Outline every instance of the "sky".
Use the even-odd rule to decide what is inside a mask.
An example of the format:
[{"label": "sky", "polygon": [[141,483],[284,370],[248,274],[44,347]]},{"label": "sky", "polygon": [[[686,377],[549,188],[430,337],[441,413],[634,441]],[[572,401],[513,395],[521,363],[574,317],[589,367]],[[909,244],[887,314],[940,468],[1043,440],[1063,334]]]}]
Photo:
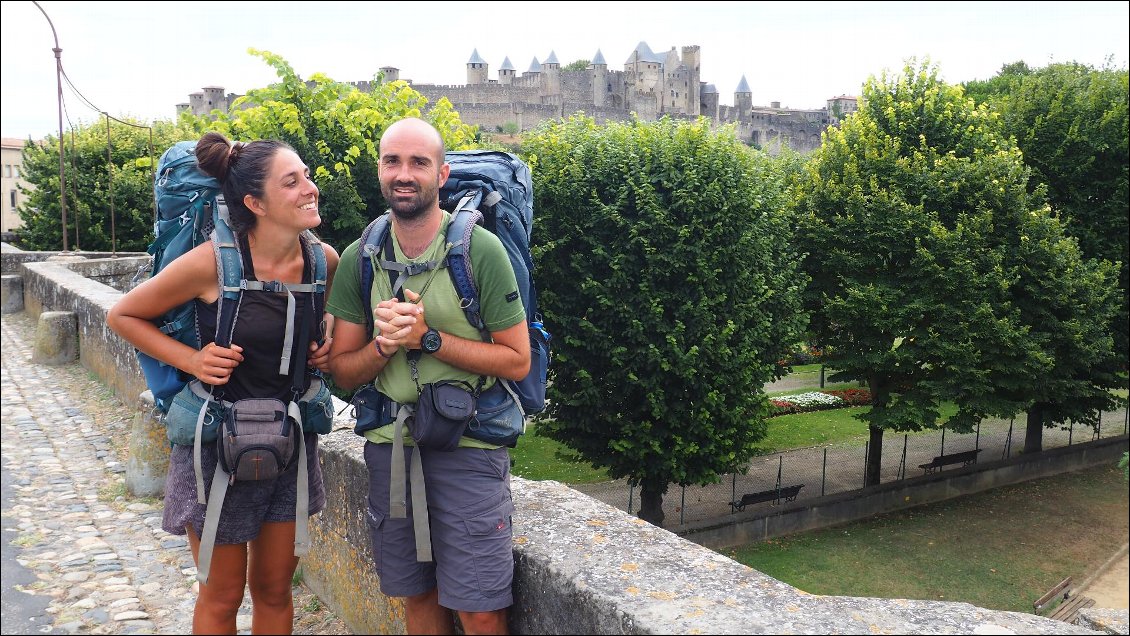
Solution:
[{"label": "sky", "polygon": [[507,56],[520,76],[536,57],[542,63],[553,52],[562,65],[602,53],[611,70],[618,70],[641,41],[657,53],[689,45],[701,46],[701,80],[716,85],[722,104],[730,104],[743,75],[752,90],[754,105],[807,109],[822,108],[830,97],[859,94],[868,77],[900,72],[908,60],[930,60],[945,81],[955,83],[993,77],[1004,64],[1022,60],[1034,67],[1071,61],[1127,69],[1130,2],[457,2],[58,2],[5,0],[0,5],[4,34],[0,41],[0,127],[3,137],[36,138],[59,134],[58,91],[54,45],[57,36],[64,73],[81,97],[63,82],[63,129],[98,121],[101,112],[148,122],[175,118],[175,106],[208,85],[241,94],[277,80],[273,69],[248,52],[249,47],[281,55],[303,78],[319,72],[340,81],[371,80],[382,66],[400,68],[400,77],[422,84],[466,84],[466,64],[475,50],[488,63],[491,80]]}]

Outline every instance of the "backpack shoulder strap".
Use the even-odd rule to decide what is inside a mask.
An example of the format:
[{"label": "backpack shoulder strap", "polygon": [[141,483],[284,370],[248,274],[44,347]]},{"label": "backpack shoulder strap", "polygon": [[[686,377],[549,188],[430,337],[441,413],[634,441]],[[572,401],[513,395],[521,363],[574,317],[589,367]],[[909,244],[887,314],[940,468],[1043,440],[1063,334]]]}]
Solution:
[{"label": "backpack shoulder strap", "polygon": [[236,237],[228,225],[223,219],[226,211],[222,197],[217,197],[215,207],[212,211],[213,228],[210,235],[217,264],[217,273],[220,293],[217,310],[217,329],[214,340],[218,345],[226,347],[230,346],[244,283],[242,255]]},{"label": "backpack shoulder strap", "polygon": [[327,280],[327,262],[322,242],[311,232],[307,230],[300,235],[300,240],[309,257],[311,289],[312,296],[314,303],[314,313],[315,319],[320,321],[324,312],[326,284]]},{"label": "backpack shoulder strap", "polygon": [[462,196],[454,211],[447,230],[446,241],[452,245],[447,257],[448,270],[468,322],[480,332],[480,336],[485,343],[493,341],[481,315],[481,308],[470,255],[471,238],[475,225],[483,223],[483,216],[476,206],[481,202],[482,194],[480,190],[471,190]]},{"label": "backpack shoulder strap", "polygon": [[[363,306],[368,307],[371,301],[373,280],[373,260],[378,259],[381,247],[389,230],[389,214],[385,213],[370,223],[362,233],[358,251],[358,259],[360,274],[360,292]],[[368,338],[372,338],[375,327],[371,309],[363,311]]]}]

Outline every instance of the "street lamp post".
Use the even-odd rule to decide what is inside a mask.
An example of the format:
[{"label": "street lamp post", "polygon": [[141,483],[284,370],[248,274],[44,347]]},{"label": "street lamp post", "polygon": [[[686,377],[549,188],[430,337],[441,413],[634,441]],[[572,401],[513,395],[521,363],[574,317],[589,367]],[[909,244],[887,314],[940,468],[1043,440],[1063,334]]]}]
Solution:
[{"label": "street lamp post", "polygon": [[62,232],[62,246],[64,252],[69,250],[68,242],[65,177],[64,168],[64,153],[62,105],[63,95],[61,81],[61,49],[58,43],[57,34],[49,17],[39,4],[33,0],[33,4],[43,13],[51,28],[55,42],[53,50],[56,59],[58,116],[59,132],[59,165]]}]

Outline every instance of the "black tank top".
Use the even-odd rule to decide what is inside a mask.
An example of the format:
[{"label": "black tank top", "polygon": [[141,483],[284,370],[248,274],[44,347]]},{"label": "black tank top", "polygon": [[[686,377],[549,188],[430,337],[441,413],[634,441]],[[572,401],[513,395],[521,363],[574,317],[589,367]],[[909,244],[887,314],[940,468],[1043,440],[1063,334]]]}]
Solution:
[{"label": "black tank top", "polygon": [[[290,368],[285,376],[278,373],[285,335],[287,300],[287,293],[245,290],[242,295],[233,333],[232,343],[242,346],[244,359],[233,371],[228,383],[217,388],[223,391],[222,400],[233,401],[248,398],[274,398],[287,401],[291,398],[291,372],[296,364],[300,347],[307,348],[311,342],[318,339],[321,316],[311,315],[307,337],[303,338],[298,334],[305,309],[312,303],[311,292],[294,292],[296,304],[294,322],[295,335],[293,339]],[[218,302],[207,303],[196,299],[196,310],[202,345],[213,342],[215,338]],[[245,236],[239,239],[246,280],[257,280]],[[304,268],[302,283],[310,283],[310,266],[308,254],[303,248]],[[309,386],[310,373],[308,369],[302,384],[303,391]]]}]

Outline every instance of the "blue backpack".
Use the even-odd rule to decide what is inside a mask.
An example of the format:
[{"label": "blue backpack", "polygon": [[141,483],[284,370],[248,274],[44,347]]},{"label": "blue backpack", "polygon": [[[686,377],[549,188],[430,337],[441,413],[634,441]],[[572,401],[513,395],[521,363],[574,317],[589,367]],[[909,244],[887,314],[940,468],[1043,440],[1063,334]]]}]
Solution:
[{"label": "blue backpack", "polygon": [[[154,188],[157,211],[154,227],[155,239],[148,249],[153,258],[152,275],[156,275],[175,259],[211,238],[216,248],[217,265],[222,282],[217,314],[217,330],[215,341],[223,346],[229,346],[243,290],[285,291],[278,282],[246,281],[243,275],[243,259],[238,243],[229,225],[219,182],[198,169],[194,152],[196,141],[181,141],[164,152],[157,165]],[[137,356],[148,386],[160,411],[167,412],[173,398],[192,378],[172,367],[137,350]],[[172,309],[156,322],[160,330],[181,342],[199,350],[201,345],[194,300]],[[314,291],[313,314],[319,321],[323,305],[327,267],[324,253],[313,234],[304,233],[303,242],[312,266],[311,287],[288,285],[290,291]]]},{"label": "blue backpack", "polygon": [[[525,414],[535,414],[544,411],[547,371],[550,360],[550,335],[544,326],[537,305],[530,245],[533,221],[533,194],[531,174],[527,165],[514,155],[499,151],[473,150],[447,152],[444,159],[450,166],[450,175],[439,194],[441,207],[453,214],[445,239],[452,245],[444,264],[460,297],[466,318],[479,332],[484,342],[493,341],[481,317],[478,291],[470,261],[470,238],[475,224],[480,224],[500,238],[510,259],[526,314],[531,346],[531,367],[528,375],[520,381],[503,380],[512,395],[516,396]],[[371,223],[362,234],[359,253],[361,291],[364,302],[369,303],[373,281],[373,259],[381,263],[380,252],[390,231],[387,212]],[[374,326],[371,312],[365,312],[368,335],[372,337]],[[397,272],[389,268],[390,281],[396,290]],[[405,278],[418,272],[409,267],[402,274]],[[493,439],[488,441],[505,444],[514,441]]]}]

